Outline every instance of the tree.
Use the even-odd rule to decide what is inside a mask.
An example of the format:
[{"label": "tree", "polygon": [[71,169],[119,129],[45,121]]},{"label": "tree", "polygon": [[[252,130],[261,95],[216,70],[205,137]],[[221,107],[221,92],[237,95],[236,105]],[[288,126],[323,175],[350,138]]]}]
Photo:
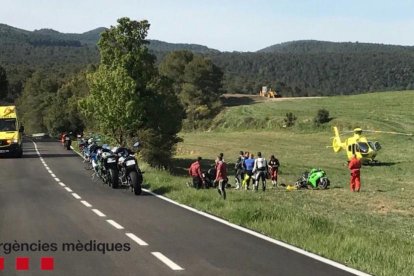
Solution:
[{"label": "tree", "polygon": [[87,79],[90,90],[90,94],[86,100],[82,101],[80,107],[86,111],[86,117],[90,117],[96,122],[97,126],[102,133],[108,135],[113,138],[121,145],[125,146],[126,139],[130,135],[142,124],[142,114],[138,113],[140,109],[138,96],[135,92],[136,85],[134,80],[131,78],[123,67],[110,68],[102,63],[97,71],[88,75]]},{"label": "tree", "polygon": [[78,106],[78,101],[89,94],[89,89],[86,82],[86,72],[82,72],[63,85],[57,92],[56,97],[53,98],[51,104],[47,107],[47,111],[45,116],[44,121],[49,133],[56,134],[66,131],[70,131],[74,133],[82,133],[85,127],[85,123],[93,121],[89,118],[84,118],[81,113]]},{"label": "tree", "polygon": [[324,109],[319,109],[315,118],[314,117],[314,122],[316,125],[320,125],[326,123],[330,121],[329,112],[328,110]]},{"label": "tree", "polygon": [[186,126],[189,128],[196,128],[202,126],[218,113],[221,107],[220,95],[222,94],[222,82],[223,74],[221,70],[208,59],[199,55],[195,55],[187,51],[179,51],[169,54],[160,65],[160,73],[170,79],[173,83],[175,93],[177,94],[186,112]]},{"label": "tree", "polygon": [[56,93],[60,85],[59,81],[52,77],[47,77],[43,72],[35,72],[30,79],[27,80],[22,94],[17,103],[19,111],[22,115],[21,117],[25,127],[25,131],[28,133],[47,132],[45,118],[47,114],[47,109],[51,104],[56,95]]},{"label": "tree", "polygon": [[[101,132],[115,139],[120,145],[124,145],[136,136],[140,139],[144,149],[143,158],[153,166],[167,166],[175,145],[178,141],[177,133],[181,130],[182,110],[170,84],[160,77],[155,66],[155,57],[148,52],[146,37],[150,25],[146,20],[138,22],[132,21],[128,18],[119,18],[117,26],[113,26],[103,33],[98,44],[101,55],[101,63],[97,71],[88,75],[87,80],[90,90],[90,95],[79,104],[86,115],[92,117]],[[163,144],[163,151],[159,152],[159,146]],[[151,140],[156,138],[157,145]]]},{"label": "tree", "polygon": [[4,68],[0,66],[0,102],[4,100],[7,96],[8,90],[8,81],[6,72]]}]

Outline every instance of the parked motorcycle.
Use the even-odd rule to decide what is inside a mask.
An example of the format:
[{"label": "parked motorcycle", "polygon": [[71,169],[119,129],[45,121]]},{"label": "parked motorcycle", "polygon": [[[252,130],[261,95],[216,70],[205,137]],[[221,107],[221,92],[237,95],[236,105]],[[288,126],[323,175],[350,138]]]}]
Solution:
[{"label": "parked motorcycle", "polygon": [[66,134],[64,137],[64,146],[63,144],[64,148],[67,148],[65,149],[70,150],[72,140],[71,142],[71,139],[70,134]]},{"label": "parked motorcycle", "polygon": [[114,152],[118,157],[118,183],[113,184],[113,188],[117,188],[120,184],[131,188],[136,195],[140,195],[142,193],[143,173],[140,169],[137,161],[132,151],[126,148],[119,148]]},{"label": "parked motorcycle", "polygon": [[105,183],[114,188],[118,186],[118,179],[117,156],[108,148],[104,146],[101,151],[97,158],[98,162],[98,174],[104,183]]},{"label": "parked motorcycle", "polygon": [[297,189],[306,188],[312,188],[314,189],[318,188],[323,189],[327,189],[330,185],[330,181],[327,176],[325,171],[321,169],[318,169],[314,168],[309,172],[304,172],[300,178],[296,181],[295,185]]}]

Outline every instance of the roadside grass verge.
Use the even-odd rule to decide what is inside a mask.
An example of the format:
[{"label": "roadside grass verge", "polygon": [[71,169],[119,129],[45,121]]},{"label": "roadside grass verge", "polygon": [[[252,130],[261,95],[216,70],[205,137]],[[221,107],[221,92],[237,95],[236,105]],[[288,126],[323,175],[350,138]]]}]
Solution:
[{"label": "roadside grass verge", "polygon": [[[398,136],[376,133],[366,134],[370,140],[379,141],[383,148],[376,159],[381,161],[377,166],[364,166],[361,173],[362,189],[360,193],[350,193],[349,188],[349,175],[344,152],[336,154],[329,147],[333,134],[331,128],[334,124],[342,130],[351,130],[356,127],[371,129],[414,133],[414,115],[412,108],[414,101],[414,91],[405,91],[299,100],[271,101],[227,108],[215,118],[209,132],[180,133],[184,141],[177,146],[177,153],[174,160],[175,167],[170,171],[154,169],[141,162],[140,166],[144,171],[144,187],[156,193],[250,229],[360,270],[376,275],[414,275],[414,163],[413,136]],[[272,154],[276,155],[281,163],[279,183],[293,184],[303,171],[323,167],[332,183],[329,190],[313,190],[287,191],[282,187],[271,189],[269,180],[267,192],[242,191],[229,188],[227,201],[222,200],[215,189],[197,190],[187,187],[186,183],[191,181],[186,170],[197,156],[203,156],[202,168],[207,170],[219,152],[224,152],[224,160],[228,163],[230,183],[234,186],[233,165],[240,149],[255,153],[260,150],[267,159]],[[318,110],[323,108],[328,110],[332,119],[326,126],[315,127],[312,122]],[[283,118],[287,112],[293,112],[299,119],[293,128],[283,128]],[[344,138],[352,134],[343,134]]]},{"label": "roadside grass verge", "polygon": [[[414,100],[414,92],[390,92],[352,96],[277,102],[267,102],[228,108],[216,118],[211,131],[203,132],[182,133],[183,142],[178,145],[174,173],[152,169],[144,165],[146,187],[184,204],[228,220],[233,223],[240,225],[357,269],[376,275],[414,275],[414,207],[412,199],[414,195],[414,152],[413,137],[373,133],[366,135],[371,139],[380,141],[383,147],[377,158],[382,162],[376,166],[365,166],[362,170],[362,191],[358,194],[349,192],[349,175],[344,151],[336,155],[329,146],[333,135],[330,127],[337,125],[342,129],[351,130],[356,127],[414,133],[414,115],[411,110]],[[315,190],[287,191],[281,187],[257,192],[229,189],[227,201],[221,200],[215,189],[195,190],[185,186],[191,180],[186,174],[186,169],[197,156],[203,156],[203,169],[207,170],[219,152],[223,152],[230,171],[230,183],[234,183],[232,167],[240,149],[255,153],[260,150],[266,158],[275,153],[281,162],[279,183],[293,184],[303,171],[316,167],[324,168],[331,181],[331,188],[324,191]],[[315,127],[311,123],[319,108],[327,109],[333,119],[326,127]],[[281,125],[286,112],[293,112],[298,118],[298,124],[289,130]]]}]

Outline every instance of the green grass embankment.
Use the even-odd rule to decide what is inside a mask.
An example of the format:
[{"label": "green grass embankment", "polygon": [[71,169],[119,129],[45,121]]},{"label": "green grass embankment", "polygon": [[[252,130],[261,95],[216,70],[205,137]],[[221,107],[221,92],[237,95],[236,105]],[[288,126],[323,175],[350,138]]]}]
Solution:
[{"label": "green grass embankment", "polygon": [[[377,158],[382,162],[377,166],[365,166],[362,170],[362,191],[358,194],[349,192],[349,175],[344,151],[336,155],[329,146],[333,134],[330,128],[335,125],[342,129],[351,130],[356,127],[414,133],[414,92],[393,92],[311,99],[272,101],[229,107],[216,117],[210,132],[181,133],[185,141],[178,145],[174,174],[149,168],[144,166],[146,186],[152,190],[180,202],[226,219],[230,221],[363,271],[377,275],[414,275],[414,187],[414,152],[413,137],[373,133],[367,135],[370,140],[379,141],[383,147]],[[311,190],[287,192],[283,187],[262,192],[242,191],[229,189],[227,201],[221,200],[215,190],[195,190],[187,188],[185,184],[189,179],[186,175],[186,169],[197,156],[202,156],[204,169],[213,161],[218,153],[223,152],[230,169],[240,150],[247,150],[254,153],[261,151],[266,158],[275,153],[281,163],[280,183],[293,184],[303,171],[318,167],[325,169],[331,181],[331,189],[323,191]],[[320,108],[328,109],[332,119],[325,127],[314,127],[312,121]],[[283,119],[288,111],[299,117],[295,127],[283,128]],[[234,183],[231,173],[229,182]]]}]

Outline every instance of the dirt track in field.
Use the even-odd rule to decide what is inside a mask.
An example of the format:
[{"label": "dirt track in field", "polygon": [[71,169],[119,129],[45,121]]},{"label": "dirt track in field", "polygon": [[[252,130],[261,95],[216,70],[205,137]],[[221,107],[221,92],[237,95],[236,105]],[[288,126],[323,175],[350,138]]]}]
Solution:
[{"label": "dirt track in field", "polygon": [[256,103],[270,101],[277,101],[296,100],[302,100],[311,99],[324,98],[322,97],[288,97],[272,98],[268,98],[257,95],[241,94],[225,94],[221,97],[225,99],[224,100],[225,105],[230,106],[243,105]]}]

